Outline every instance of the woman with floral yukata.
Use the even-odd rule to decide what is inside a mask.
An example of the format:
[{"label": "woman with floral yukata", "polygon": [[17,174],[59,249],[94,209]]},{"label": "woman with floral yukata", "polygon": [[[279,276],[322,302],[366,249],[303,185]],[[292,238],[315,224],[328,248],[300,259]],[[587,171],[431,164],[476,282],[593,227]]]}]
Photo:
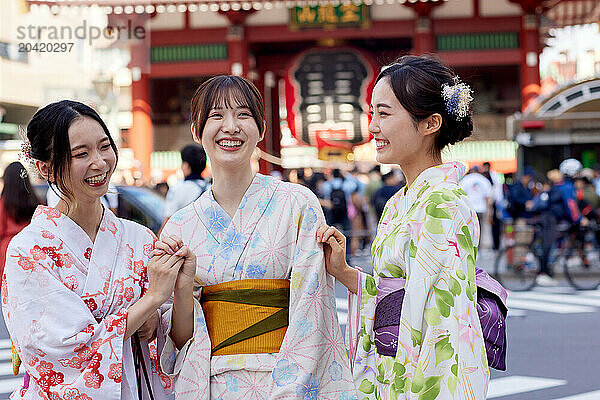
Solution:
[{"label": "woman with floral yukata", "polygon": [[151,390],[154,399],[167,399],[162,384],[171,385],[168,377],[157,370],[156,360],[151,362],[148,341],[159,320],[157,309],[171,294],[182,264],[193,257],[183,248],[178,255],[167,255],[149,260],[155,238],[152,232],[139,224],[118,218],[102,206],[100,199],[106,192],[117,161],[117,149],[105,124],[94,110],[79,102],[65,100],[48,105],[37,111],[28,125],[24,156],[32,161],[40,174],[48,181],[51,190],[56,190],[63,195],[56,208],[37,206],[30,224],[14,237],[8,248],[2,288],[2,310],[13,344],[13,362],[25,369],[24,385],[13,393],[11,399],[62,399],[79,400],[102,399],[149,399]]},{"label": "woman with floral yukata", "polygon": [[408,184],[389,200],[382,215],[372,247],[373,276],[351,267],[345,261],[346,238],[333,227],[321,226],[317,233],[317,241],[325,244],[326,267],[349,291],[349,324],[350,348],[354,380],[361,398],[376,399],[411,399],[428,400],[465,399],[485,400],[489,375],[486,353],[476,306],[475,262],[480,231],[476,214],[458,182],[465,173],[465,167],[457,162],[442,163],[440,152],[446,145],[455,143],[469,136],[473,129],[468,103],[472,100],[469,87],[437,60],[427,57],[406,56],[381,71],[372,94],[372,119],[368,128],[376,140],[377,160],[382,163],[399,164],[406,177]]},{"label": "woman with floral yukata", "polygon": [[183,269],[176,284],[172,310],[163,315],[166,343],[161,358],[163,370],[175,377],[175,391],[177,399],[356,399],[356,391],[352,379],[345,345],[337,319],[333,278],[326,274],[322,247],[314,240],[317,228],[324,222],[321,206],[315,195],[307,188],[253,172],[250,159],[265,131],[263,100],[254,84],[238,76],[217,76],[206,81],[197,90],[191,102],[192,133],[195,141],[202,144],[211,162],[213,185],[200,198],[173,215],[166,224],[154,254],[175,253],[183,242],[197,256],[197,269]]}]

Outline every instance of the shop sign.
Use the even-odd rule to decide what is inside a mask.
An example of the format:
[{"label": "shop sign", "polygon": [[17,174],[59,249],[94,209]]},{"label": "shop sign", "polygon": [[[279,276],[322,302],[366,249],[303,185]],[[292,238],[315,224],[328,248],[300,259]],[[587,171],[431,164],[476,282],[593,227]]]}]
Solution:
[{"label": "shop sign", "polygon": [[363,4],[359,5],[350,3],[346,4],[340,4],[335,6],[331,4],[309,6],[309,5],[293,7],[290,10],[290,16],[289,23],[290,29],[323,28],[352,27],[358,27],[367,28],[370,22],[368,10],[368,6]]}]

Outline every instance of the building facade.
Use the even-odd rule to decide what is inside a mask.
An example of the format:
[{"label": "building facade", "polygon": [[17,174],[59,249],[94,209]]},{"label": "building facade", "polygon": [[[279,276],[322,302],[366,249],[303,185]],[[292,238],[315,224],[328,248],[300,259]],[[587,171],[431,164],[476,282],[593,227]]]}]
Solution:
[{"label": "building facade", "polygon": [[[280,167],[282,137],[296,149],[312,145],[321,159],[353,160],[352,149],[370,139],[367,131],[368,91],[381,67],[401,55],[433,53],[453,68],[460,77],[475,89],[475,132],[471,141],[488,142],[488,147],[465,142],[466,150],[457,149],[456,154],[469,154],[468,163],[491,161],[502,170],[516,170],[515,150],[506,144],[506,116],[525,108],[539,94],[540,84],[538,60],[542,48],[541,19],[558,2],[538,0],[461,0],[265,1],[159,1],[84,0],[78,1],[29,1],[30,6],[42,7],[50,4],[71,7],[100,6],[114,24],[130,21],[146,27],[149,37],[139,43],[130,43],[131,97],[131,128],[124,132],[123,146],[131,148],[145,176],[152,171],[152,155],[177,150],[190,141],[189,100],[200,83],[216,74],[237,74],[250,78],[262,92],[267,110],[267,136],[261,143],[260,168],[264,173]],[[469,149],[493,149],[488,153],[477,150],[474,156]]]}]

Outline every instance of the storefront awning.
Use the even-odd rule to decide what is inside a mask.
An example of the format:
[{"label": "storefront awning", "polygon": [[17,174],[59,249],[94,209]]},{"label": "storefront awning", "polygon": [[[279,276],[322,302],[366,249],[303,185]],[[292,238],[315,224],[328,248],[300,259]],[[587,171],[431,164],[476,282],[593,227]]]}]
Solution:
[{"label": "storefront awning", "polygon": [[596,0],[563,0],[548,10],[545,14],[552,26],[557,27],[561,27],[575,25],[580,25],[598,22],[600,21],[600,1]]}]

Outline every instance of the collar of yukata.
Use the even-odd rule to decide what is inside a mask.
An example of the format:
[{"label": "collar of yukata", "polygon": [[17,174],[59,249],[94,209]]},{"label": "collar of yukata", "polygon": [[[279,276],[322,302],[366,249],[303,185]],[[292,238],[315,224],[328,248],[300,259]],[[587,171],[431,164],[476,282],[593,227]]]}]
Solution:
[{"label": "collar of yukata", "polygon": [[460,162],[453,161],[455,162],[447,162],[426,169],[420,173],[410,187],[404,187],[404,195],[407,195],[409,191],[418,190],[428,181],[449,181],[456,184],[462,179],[466,172],[466,166]]}]

